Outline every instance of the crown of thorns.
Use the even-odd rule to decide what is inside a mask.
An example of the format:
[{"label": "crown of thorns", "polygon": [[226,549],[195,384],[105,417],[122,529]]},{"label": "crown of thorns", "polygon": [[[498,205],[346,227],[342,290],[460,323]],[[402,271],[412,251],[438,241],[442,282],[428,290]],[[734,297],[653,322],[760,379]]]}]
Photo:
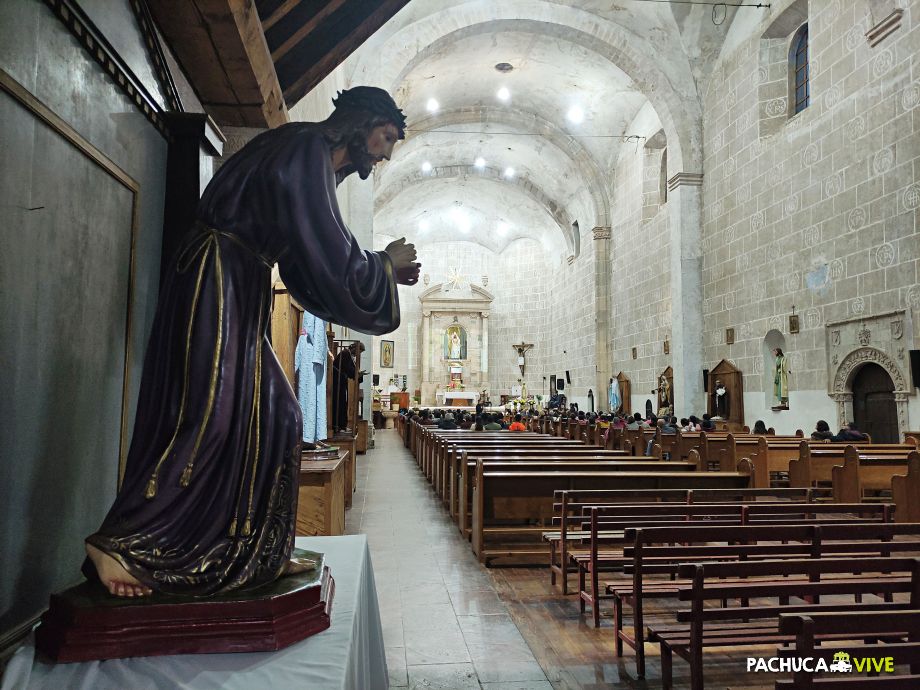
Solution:
[{"label": "crown of thorns", "polygon": [[375,87],[359,86],[344,91],[338,92],[337,97],[332,100],[334,106],[368,111],[393,123],[399,129],[399,138],[403,140],[406,121],[406,117],[390,95],[385,90]]}]

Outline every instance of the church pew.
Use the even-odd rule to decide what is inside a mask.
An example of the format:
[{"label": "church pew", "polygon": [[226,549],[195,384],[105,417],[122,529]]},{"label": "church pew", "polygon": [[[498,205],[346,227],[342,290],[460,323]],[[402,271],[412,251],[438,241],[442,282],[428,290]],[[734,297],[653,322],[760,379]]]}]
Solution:
[{"label": "church pew", "polygon": [[[811,610],[825,611],[896,610],[906,606],[889,602],[853,604],[813,604],[789,603],[791,596],[800,599],[825,595],[907,595],[920,589],[920,559],[905,558],[824,559],[685,564],[678,569],[678,576],[693,582],[679,590],[678,599],[689,603],[689,609],[678,610],[677,625],[658,625],[649,628],[649,640],[659,643],[661,649],[662,687],[672,688],[672,660],[674,652],[690,663],[690,686],[692,690],[704,690],[703,657],[705,649],[713,647],[737,647],[794,641],[794,636],[777,633],[780,613],[806,613]],[[778,602],[767,606],[738,606],[733,603],[758,598],[775,598]],[[722,601],[722,607],[705,606],[708,601]],[[744,578],[757,577],[750,581],[731,580],[726,583],[725,578]],[[868,577],[860,574],[866,572],[884,574]]]},{"label": "church pew", "polygon": [[865,500],[865,491],[891,491],[893,476],[905,474],[912,459],[920,458],[920,453],[915,450],[907,452],[902,450],[885,452],[868,449],[857,449],[851,446],[845,450],[843,465],[832,468],[833,497],[835,502],[856,502]]},{"label": "church pew", "polygon": [[663,462],[642,456],[629,456],[619,455],[622,451],[600,451],[611,455],[584,453],[541,455],[524,454],[519,456],[504,453],[476,452],[464,451],[460,464],[462,472],[458,478],[456,493],[450,498],[457,504],[456,518],[458,527],[465,536],[470,528],[469,507],[473,499],[473,484],[477,463],[485,462],[487,472],[491,469],[509,471],[581,471],[594,469],[621,472],[692,472],[698,469],[692,462],[675,463]]},{"label": "church pew", "polygon": [[[485,451],[529,453],[540,455],[553,454],[561,452],[581,452],[592,453],[605,452],[598,448],[594,448],[566,439],[555,439],[551,442],[520,439],[507,440],[499,439],[493,442],[448,441],[435,458],[436,466],[432,482],[436,492],[449,507],[454,502],[458,478],[462,472],[461,459],[464,451]],[[625,454],[620,452],[605,451],[611,456]]]},{"label": "church pew", "polygon": [[[607,597],[599,586],[599,573],[620,571],[625,564],[623,547],[626,530],[637,527],[658,529],[658,534],[663,534],[667,528],[683,528],[699,523],[704,529],[713,527],[764,526],[779,527],[796,526],[807,523],[824,525],[857,522],[890,522],[891,506],[871,505],[798,504],[792,503],[775,504],[765,503],[723,503],[712,504],[660,504],[648,506],[591,506],[586,509],[589,547],[572,553],[571,558],[577,569],[579,585],[580,611],[584,613],[586,605],[591,605],[595,628],[599,626],[599,601]],[[695,553],[693,560],[731,557],[732,551],[711,548],[707,545],[696,552],[689,550],[683,555],[690,561],[689,555]],[[795,546],[792,551],[802,557],[809,556],[808,552],[803,553]],[[779,540],[777,536],[771,535],[770,540]],[[752,549],[746,556],[756,555]],[[920,542],[916,542],[913,547],[920,548]]]},{"label": "church pew", "polygon": [[861,451],[870,450],[875,453],[882,453],[910,451],[912,447],[899,444],[876,444],[855,442],[851,443],[822,443],[802,441],[800,445],[800,451],[799,458],[791,461],[789,465],[789,482],[792,487],[810,486],[817,482],[832,483],[834,467],[843,465],[846,449],[850,447],[855,447]]},{"label": "church pew", "polygon": [[487,432],[473,432],[475,437],[467,436],[443,435],[437,437],[432,441],[431,450],[425,462],[424,470],[427,477],[439,492],[446,486],[450,461],[451,450],[455,453],[462,448],[489,447],[564,448],[578,447],[582,448],[586,447],[578,442],[531,434],[527,432],[504,432],[488,432],[495,434],[505,434],[501,436],[482,437],[478,435]]},{"label": "church pew", "polygon": [[909,460],[906,473],[902,475],[895,475],[892,479],[892,499],[896,507],[894,519],[898,522],[920,522],[920,459],[913,457]]},{"label": "church pew", "polygon": [[[623,550],[625,579],[605,583],[614,600],[615,651],[622,657],[624,643],[636,651],[637,675],[643,678],[645,671],[644,655],[645,629],[644,600],[682,598],[695,583],[685,575],[695,564],[712,565],[706,561],[721,561],[729,581],[723,585],[743,585],[746,581],[737,579],[745,562],[773,561],[778,585],[792,581],[783,576],[781,561],[808,559],[885,559],[916,551],[920,546],[920,524],[897,525],[860,520],[854,516],[853,521],[831,525],[805,521],[797,525],[693,526],[673,528],[654,526],[626,530],[628,545]],[[632,609],[632,634],[623,623],[623,613],[628,608]],[[687,627],[663,624],[660,628],[670,633]],[[789,597],[781,594],[779,606],[789,606]],[[754,607],[760,617],[772,607]],[[750,585],[769,586],[769,582],[751,581]],[[748,606],[748,597],[741,597],[741,606]],[[738,564],[737,576],[731,569],[732,562]],[[873,579],[860,577],[854,565],[854,573],[863,581]],[[808,603],[812,607],[821,607],[820,603]]]},{"label": "church pew", "polygon": [[718,502],[781,502],[812,503],[816,495],[823,495],[826,491],[808,488],[800,489],[778,488],[773,489],[753,488],[724,490],[720,489],[700,490],[687,489],[661,490],[592,490],[578,491],[558,490],[554,492],[552,530],[543,533],[543,538],[550,546],[550,584],[555,585],[558,577],[562,579],[562,593],[568,593],[568,574],[571,570],[569,560],[570,541],[578,542],[589,535],[576,527],[585,509],[594,506],[621,505],[670,502],[691,504],[695,502],[711,503]]},{"label": "church pew", "polygon": [[[834,660],[834,655],[842,650],[859,659],[891,658],[894,666],[910,666],[907,673],[867,677],[846,673],[816,679],[814,673],[802,671],[793,674],[792,679],[775,681],[775,690],[805,690],[818,687],[839,690],[902,688],[913,690],[920,687],[920,612],[915,601],[909,609],[898,609],[894,611],[812,611],[801,613],[783,613],[779,616],[778,633],[785,638],[794,638],[794,646],[778,647],[776,657],[823,659],[830,666]],[[860,644],[819,645],[828,638]],[[869,666],[868,672],[877,670]]]},{"label": "church pew", "polygon": [[492,547],[486,544],[484,538],[486,527],[493,524],[530,524],[535,521],[544,523],[552,517],[553,494],[556,489],[646,489],[729,488],[747,487],[750,483],[750,463],[739,463],[741,471],[724,473],[682,472],[615,472],[611,471],[547,472],[534,471],[512,472],[486,471],[482,460],[477,460],[473,490],[472,541],[474,552],[481,563],[488,565],[497,558],[516,558],[531,564],[544,563],[549,549],[544,545],[530,543],[520,548]]},{"label": "church pew", "polygon": [[462,502],[459,497],[466,496],[468,502],[471,498],[470,485],[476,457],[490,458],[494,460],[506,459],[510,460],[531,461],[558,459],[592,459],[596,460],[633,459],[623,451],[610,451],[578,445],[574,446],[516,447],[509,446],[455,447],[450,452],[447,470],[448,475],[442,498],[447,505],[451,517],[458,521],[458,525],[464,525],[463,520],[459,518]]}]

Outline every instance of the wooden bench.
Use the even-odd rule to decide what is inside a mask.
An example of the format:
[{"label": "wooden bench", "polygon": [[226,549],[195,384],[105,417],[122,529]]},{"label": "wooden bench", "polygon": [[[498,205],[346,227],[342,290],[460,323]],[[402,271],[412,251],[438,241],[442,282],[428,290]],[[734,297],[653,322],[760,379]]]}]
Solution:
[{"label": "wooden bench", "polygon": [[903,450],[884,452],[876,452],[870,449],[858,450],[851,446],[844,451],[844,462],[842,466],[835,466],[832,470],[833,498],[835,502],[857,502],[865,500],[867,491],[891,491],[893,476],[905,474],[912,459],[920,459],[920,453],[915,450],[909,451]]},{"label": "wooden bench", "polygon": [[906,474],[902,475],[897,475],[892,478],[892,499],[896,507],[895,514],[895,520],[899,522],[920,522],[920,459],[912,457],[908,463]]},{"label": "wooden bench", "polygon": [[[469,510],[474,496],[472,479],[475,474],[478,463],[483,463],[485,472],[581,472],[590,471],[646,473],[675,472],[694,472],[697,468],[689,462],[679,463],[663,462],[645,457],[617,456],[612,458],[596,455],[549,456],[536,458],[530,455],[517,457],[486,454],[478,454],[467,458],[461,462],[463,472],[459,480],[457,524],[463,534],[468,537],[470,526]],[[542,531],[546,526],[533,527],[534,532]]]},{"label": "wooden bench", "polygon": [[747,488],[727,490],[715,489],[708,490],[678,489],[666,491],[644,490],[630,491],[608,490],[567,491],[558,489],[554,495],[552,526],[556,529],[542,533],[550,548],[550,583],[555,586],[557,577],[561,578],[563,594],[568,594],[568,573],[572,572],[569,560],[570,542],[574,540],[576,544],[582,544],[584,539],[590,538],[590,532],[578,529],[578,522],[584,519],[585,509],[594,506],[672,502],[690,504],[695,503],[762,501],[809,503],[825,491],[808,488],[802,489],[778,489]]},{"label": "wooden bench", "polygon": [[852,447],[875,454],[900,453],[906,453],[915,449],[908,445],[898,444],[844,443],[821,443],[802,441],[800,445],[800,451],[799,458],[790,462],[789,467],[789,478],[790,486],[797,487],[814,485],[819,482],[831,483],[833,478],[833,467],[842,466],[844,462],[846,449]]},{"label": "wooden bench", "polygon": [[570,457],[606,459],[627,458],[624,451],[607,451],[582,445],[575,442],[566,441],[566,445],[554,445],[550,444],[537,446],[527,444],[473,445],[456,445],[449,447],[442,472],[441,483],[435,488],[449,509],[452,517],[459,515],[460,497],[464,495],[463,487],[469,485],[469,463],[472,457],[491,457],[497,459],[548,459],[557,457],[561,459]]},{"label": "wooden bench", "polygon": [[[909,665],[909,673],[869,677],[846,674],[816,679],[813,673],[802,671],[794,673],[792,679],[776,681],[775,690],[806,690],[812,688],[827,688],[833,690],[917,689],[920,685],[920,611],[914,603],[911,610],[882,611],[785,613],[779,616],[778,633],[785,638],[794,637],[794,647],[784,647],[777,650],[777,657],[824,659],[829,666],[838,652],[843,651],[858,659],[890,658],[893,666]],[[837,642],[832,646],[817,646],[826,639],[860,641],[858,645],[842,645]],[[877,672],[883,670],[871,664],[868,668],[853,668],[859,672]]]},{"label": "wooden bench", "polygon": [[[815,611],[897,610],[906,606],[890,601],[895,594],[909,595],[915,609],[920,603],[917,599],[920,589],[920,558],[829,558],[744,562],[683,564],[678,570],[678,577],[689,580],[692,584],[679,588],[678,599],[689,603],[691,608],[678,611],[676,625],[656,625],[648,629],[648,640],[659,643],[661,650],[662,687],[669,690],[672,686],[672,658],[675,653],[690,662],[690,686],[692,690],[704,690],[703,653],[705,648],[750,646],[794,641],[794,636],[778,633],[778,617],[780,613],[803,613]],[[820,596],[883,596],[885,601],[868,603],[821,604]],[[776,603],[752,606],[731,606],[734,601],[744,602],[763,598],[775,599]],[[722,602],[720,607],[705,606],[710,601]],[[806,603],[789,603],[793,596]],[[832,635],[821,639],[836,639]]]},{"label": "wooden bench", "polygon": [[[808,504],[807,511],[796,524],[767,523],[763,519],[739,526],[678,526],[666,529],[659,526],[628,530],[625,539],[631,544],[623,548],[621,558],[625,562],[623,572],[632,575],[631,581],[605,582],[605,589],[614,599],[614,621],[616,654],[621,657],[624,642],[636,651],[637,673],[644,676],[644,619],[643,600],[650,599],[675,598],[686,582],[674,581],[681,565],[694,561],[718,560],[741,561],[750,559],[815,558],[845,555],[849,557],[887,557],[894,553],[920,551],[920,524],[896,525],[883,521],[890,517],[891,510],[879,510],[867,505],[845,506],[853,514],[838,521],[826,519],[828,504]],[[623,627],[623,613],[628,606],[633,610],[632,635]],[[671,578],[649,582],[644,579],[646,573]],[[898,536],[909,536],[908,540],[892,541]]]},{"label": "wooden bench", "polygon": [[[590,462],[594,461],[643,462],[642,469],[650,468],[654,471],[693,471],[698,469],[690,463],[683,463],[672,465],[642,456],[626,456],[623,451],[606,451],[581,447],[581,449],[482,449],[464,450],[452,457],[447,495],[447,501],[451,516],[462,530],[469,526],[468,519],[472,496],[472,480],[477,459],[481,459],[488,462],[505,461],[525,465],[532,462]],[[621,465],[620,470],[626,469]]]},{"label": "wooden bench", "polygon": [[529,544],[513,548],[506,546],[492,548],[485,542],[486,528],[495,525],[528,523],[545,524],[551,519],[554,491],[558,489],[639,489],[736,488],[749,486],[750,474],[743,465],[742,471],[721,473],[685,472],[655,472],[572,471],[556,472],[526,471],[514,472],[486,471],[480,459],[477,463],[473,495],[472,548],[480,562],[489,565],[493,560],[509,558],[522,560],[530,564],[544,563],[549,548],[542,544]]}]

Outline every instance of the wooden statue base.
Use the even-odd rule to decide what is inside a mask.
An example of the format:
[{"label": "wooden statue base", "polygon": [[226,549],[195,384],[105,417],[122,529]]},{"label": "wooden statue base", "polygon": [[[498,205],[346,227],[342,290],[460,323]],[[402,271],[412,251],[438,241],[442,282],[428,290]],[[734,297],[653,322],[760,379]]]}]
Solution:
[{"label": "wooden statue base", "polygon": [[275,651],[327,629],[330,625],[335,584],[321,556],[295,548],[294,557],[318,557],[321,565],[315,570],[285,577],[257,589],[203,599],[160,595],[137,599],[125,599],[111,596],[98,582],[86,582],[52,596],[49,607],[36,631],[36,646],[39,652],[56,662],[74,662],[129,657],[183,654]]}]

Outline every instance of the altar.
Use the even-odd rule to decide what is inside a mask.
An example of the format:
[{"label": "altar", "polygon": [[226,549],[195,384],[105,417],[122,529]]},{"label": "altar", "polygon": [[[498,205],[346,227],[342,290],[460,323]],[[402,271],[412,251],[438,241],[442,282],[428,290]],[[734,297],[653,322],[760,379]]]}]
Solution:
[{"label": "altar", "polygon": [[454,406],[475,407],[479,400],[480,394],[474,391],[464,391],[445,390],[436,392],[438,406]]}]

